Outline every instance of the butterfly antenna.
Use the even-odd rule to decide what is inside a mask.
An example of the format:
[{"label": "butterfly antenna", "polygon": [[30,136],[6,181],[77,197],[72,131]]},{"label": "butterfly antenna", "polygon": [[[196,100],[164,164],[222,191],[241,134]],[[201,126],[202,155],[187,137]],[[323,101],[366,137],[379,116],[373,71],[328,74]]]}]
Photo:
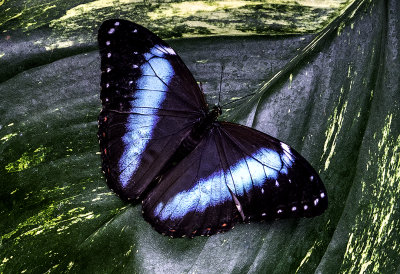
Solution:
[{"label": "butterfly antenna", "polygon": [[236,99],[221,106],[223,108],[224,108],[228,105],[232,104],[236,102],[247,98],[255,95],[258,92],[254,92],[249,94],[248,94],[240,98]]},{"label": "butterfly antenna", "polygon": [[218,106],[220,107],[221,98],[222,86],[223,73],[224,69],[224,65],[222,63],[221,68],[220,83],[219,91]]}]

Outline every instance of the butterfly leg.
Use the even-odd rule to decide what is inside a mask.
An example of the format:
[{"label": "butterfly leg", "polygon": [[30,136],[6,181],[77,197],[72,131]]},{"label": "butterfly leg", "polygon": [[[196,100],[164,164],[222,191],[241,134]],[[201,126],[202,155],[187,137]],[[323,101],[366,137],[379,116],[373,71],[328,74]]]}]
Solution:
[{"label": "butterfly leg", "polygon": [[204,94],[203,86],[202,82],[199,82],[199,86],[200,90],[204,96]]}]

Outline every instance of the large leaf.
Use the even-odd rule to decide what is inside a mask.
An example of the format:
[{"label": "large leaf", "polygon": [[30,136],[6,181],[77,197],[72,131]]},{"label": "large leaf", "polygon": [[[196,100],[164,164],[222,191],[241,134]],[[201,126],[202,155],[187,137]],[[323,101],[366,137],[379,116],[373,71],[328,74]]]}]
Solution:
[{"label": "large leaf", "polygon": [[[280,34],[314,32],[321,29],[337,16],[348,5],[355,0],[317,0],[312,2],[305,0],[274,0],[270,2],[248,1],[174,1],[158,2],[129,0],[72,0],[68,1],[56,0],[28,1],[17,0],[7,1],[2,0],[0,4],[0,30],[5,39],[0,39],[0,55],[3,64],[0,68],[0,81],[10,78],[17,72],[86,50],[95,50],[97,30],[102,21],[111,18],[127,18],[139,23],[143,24],[164,38],[175,37],[195,37],[207,35]],[[300,5],[303,1],[307,5]]]},{"label": "large leaf", "polygon": [[[16,31],[6,35],[2,41],[0,102],[0,212],[1,216],[0,271],[5,273],[26,272],[203,272],[261,272],[265,273],[314,272],[328,273],[365,271],[393,273],[399,270],[400,236],[399,214],[400,174],[400,63],[399,56],[400,24],[398,17],[400,6],[397,0],[371,2],[357,1],[349,6],[318,35],[226,37],[196,38],[170,41],[205,88],[210,103],[216,103],[221,65],[225,65],[223,85],[223,104],[255,91],[259,85],[258,92],[226,110],[225,117],[253,126],[292,145],[306,157],[320,173],[328,192],[330,204],[326,213],[314,219],[287,220],[238,226],[232,231],[207,238],[171,239],[158,234],[142,219],[140,206],[122,202],[107,188],[101,174],[96,133],[96,121],[99,109],[99,59],[93,35],[85,42],[79,39],[63,50],[44,50],[43,41],[57,38],[44,20],[39,28],[26,33]],[[12,20],[2,26],[12,30]],[[98,20],[105,16],[99,13]]]}]

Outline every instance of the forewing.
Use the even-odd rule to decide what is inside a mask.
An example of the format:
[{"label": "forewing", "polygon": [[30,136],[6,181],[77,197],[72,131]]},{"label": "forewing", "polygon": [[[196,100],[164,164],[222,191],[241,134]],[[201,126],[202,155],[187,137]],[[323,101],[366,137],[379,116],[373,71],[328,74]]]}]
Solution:
[{"label": "forewing", "polygon": [[123,198],[128,199],[138,198],[158,173],[162,167],[175,151],[181,141],[188,133],[195,122],[206,113],[207,108],[202,94],[192,75],[177,54],[163,41],[144,27],[125,20],[106,20],[99,29],[98,37],[101,59],[101,98],[103,107],[99,117],[99,130],[98,134],[102,157],[102,167],[109,187]]}]

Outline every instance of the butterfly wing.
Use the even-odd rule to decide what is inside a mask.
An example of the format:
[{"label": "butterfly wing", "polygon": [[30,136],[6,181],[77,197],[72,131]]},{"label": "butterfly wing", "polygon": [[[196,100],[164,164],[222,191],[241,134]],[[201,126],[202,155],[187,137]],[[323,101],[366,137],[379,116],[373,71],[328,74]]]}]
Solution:
[{"label": "butterfly wing", "polygon": [[99,129],[98,134],[102,158],[102,167],[109,187],[123,198],[128,199],[138,198],[154,178],[188,133],[195,122],[207,112],[205,100],[199,88],[192,75],[178,55],[163,41],[144,27],[128,21],[119,19],[105,21],[99,29],[98,37],[101,59],[101,90],[102,110],[99,116]]},{"label": "butterfly wing", "polygon": [[235,186],[235,193],[241,205],[246,220],[259,219],[272,219],[292,217],[311,217],[320,215],[326,210],[328,203],[326,190],[318,174],[308,162],[297,152],[286,144],[268,135],[254,129],[236,124],[223,122],[221,126],[221,136],[222,142],[221,150],[226,159],[225,166],[229,171],[230,178]]},{"label": "butterfly wing", "polygon": [[163,234],[175,237],[186,236],[191,237],[199,235],[210,235],[220,231],[230,229],[235,221],[239,216],[229,188],[225,185],[225,176],[220,156],[218,150],[216,136],[214,133],[215,129],[212,129],[201,141],[193,151],[168,173],[164,176],[158,184],[148,195],[143,202],[143,217],[159,232]]},{"label": "butterfly wing", "polygon": [[146,198],[143,204],[144,218],[152,224],[157,231],[173,237],[185,236],[208,235],[228,230],[238,221],[265,220],[293,217],[310,217],[320,215],[327,207],[327,198],[326,191],[318,175],[308,162],[293,149],[276,139],[256,130],[240,125],[222,122],[215,125],[194,151],[169,172]]}]

